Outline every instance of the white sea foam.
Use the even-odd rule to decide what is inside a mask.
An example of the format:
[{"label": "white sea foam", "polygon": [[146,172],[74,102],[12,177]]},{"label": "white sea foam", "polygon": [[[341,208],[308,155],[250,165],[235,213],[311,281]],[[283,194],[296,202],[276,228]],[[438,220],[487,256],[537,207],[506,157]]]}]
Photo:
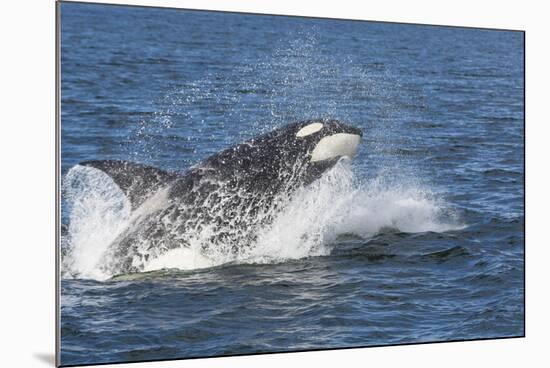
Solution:
[{"label": "white sea foam", "polygon": [[337,166],[328,172],[318,181],[306,188],[300,190],[289,204],[279,213],[271,226],[267,227],[261,232],[258,243],[249,253],[249,262],[268,262],[330,254],[331,246],[340,234],[354,234],[367,239],[381,232],[390,229],[403,232],[413,233],[433,231],[440,232],[457,229],[462,227],[444,202],[436,198],[429,189],[395,184],[389,187],[377,178],[364,184],[356,182],[348,162],[340,162]]},{"label": "white sea foam", "polygon": [[[338,235],[351,233],[367,239],[389,228],[397,231],[413,233],[430,231],[440,232],[461,228],[460,222],[455,219],[447,205],[427,188],[403,184],[386,184],[380,177],[360,184],[355,179],[349,162],[340,162],[320,179],[307,187],[299,189],[285,205],[275,215],[271,223],[260,228],[255,237],[254,244],[243,244],[240,252],[217,251],[215,247],[205,250],[204,243],[217,230],[205,225],[201,231],[189,237],[186,244],[157,256],[152,252],[142,271],[150,271],[168,268],[188,270],[215,266],[229,262],[260,263],[278,262],[312,256],[329,255]],[[136,223],[136,213],[131,213],[129,204],[123,194],[108,176],[97,170],[77,166],[71,170],[65,179],[65,191],[70,213],[69,239],[70,248],[63,261],[64,275],[103,280],[112,276],[101,267],[110,245],[122,231]],[[155,201],[156,205],[163,202]]]}]

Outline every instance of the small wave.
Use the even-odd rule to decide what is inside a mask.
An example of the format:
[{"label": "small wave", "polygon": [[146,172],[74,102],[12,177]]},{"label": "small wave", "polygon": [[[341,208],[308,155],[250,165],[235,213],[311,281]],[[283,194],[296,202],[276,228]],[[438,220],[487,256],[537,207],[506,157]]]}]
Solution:
[{"label": "small wave", "polygon": [[470,254],[466,248],[459,246],[456,246],[443,250],[429,253],[422,256],[422,258],[435,261],[439,263],[442,263],[455,258],[460,257],[466,257],[470,255]]},{"label": "small wave", "polygon": [[[215,247],[205,248],[203,242],[210,234],[192,234],[195,241],[158,255],[152,251],[143,268],[144,272],[166,269],[192,270],[216,266],[227,263],[275,263],[307,257],[329,255],[339,235],[350,234],[367,239],[387,230],[407,233],[430,232],[442,232],[459,229],[463,227],[448,205],[427,188],[404,184],[387,184],[383,178],[377,178],[362,183],[355,179],[350,162],[343,160],[321,178],[307,187],[299,189],[283,207],[278,209],[270,223],[262,226],[252,238],[254,244],[241,244],[242,250],[237,253],[217,252]],[[68,205],[70,226],[64,242],[68,248],[62,263],[63,277],[74,277],[104,280],[113,276],[102,267],[110,245],[120,233],[130,226],[135,215],[130,211],[130,205],[120,190],[109,177],[98,170],[77,166],[69,171],[64,183],[64,197]]]}]

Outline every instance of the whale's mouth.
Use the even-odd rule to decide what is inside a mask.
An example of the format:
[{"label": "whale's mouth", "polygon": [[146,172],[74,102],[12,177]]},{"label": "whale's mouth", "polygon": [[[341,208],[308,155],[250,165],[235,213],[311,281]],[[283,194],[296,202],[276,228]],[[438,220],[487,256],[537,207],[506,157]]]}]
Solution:
[{"label": "whale's mouth", "polygon": [[310,161],[313,163],[328,160],[332,160],[343,157],[353,158],[357,151],[361,136],[357,134],[341,133],[337,133],[332,135],[324,137],[319,141],[312,152]]}]

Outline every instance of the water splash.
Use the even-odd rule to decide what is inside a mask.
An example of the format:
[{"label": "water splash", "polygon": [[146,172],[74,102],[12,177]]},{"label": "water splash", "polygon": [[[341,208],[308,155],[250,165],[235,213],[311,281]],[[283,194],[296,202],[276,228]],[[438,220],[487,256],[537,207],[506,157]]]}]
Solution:
[{"label": "water splash", "polygon": [[104,273],[97,264],[112,242],[128,225],[131,213],[131,206],[127,198],[108,175],[98,175],[98,170],[89,167],[77,166],[77,169],[71,169],[64,178],[62,192],[67,209],[70,226],[68,233],[61,243],[65,245],[61,267],[63,277],[76,277],[104,280],[112,275]]},{"label": "water splash", "polygon": [[257,245],[249,252],[247,261],[255,263],[268,262],[280,262],[281,260],[301,258],[310,256],[329,255],[339,235],[351,234],[367,239],[384,231],[397,231],[410,233],[429,232],[441,232],[458,229],[464,226],[450,207],[442,200],[437,198],[429,189],[402,183],[394,183],[390,186],[379,177],[364,183],[358,182],[353,174],[350,162],[342,161],[320,179],[308,187],[300,189],[292,200],[277,216],[272,224],[262,230]]},{"label": "water splash", "polygon": [[[235,244],[212,244],[205,246],[214,233],[235,231],[231,221],[221,225],[202,226],[189,229],[193,231],[181,245],[165,252],[158,252],[146,241],[135,249],[148,253],[142,271],[150,271],[170,268],[189,270],[215,266],[227,263],[270,263],[313,256],[329,255],[339,234],[354,234],[366,239],[388,230],[413,233],[430,231],[441,232],[463,227],[445,202],[435,196],[429,189],[393,183],[391,187],[380,178],[361,183],[354,177],[350,162],[342,160],[319,180],[298,191],[272,214],[272,221],[254,230],[253,236],[246,237],[250,243],[240,244],[239,252],[228,252]],[[119,188],[104,174],[94,169],[77,166],[71,170],[65,179],[65,191],[70,213],[70,223],[67,242],[69,249],[63,261],[63,276],[103,280],[113,276],[105,266],[115,254],[108,250],[117,236],[136,224],[135,220],[142,208],[130,213],[130,207]],[[253,224],[258,219],[245,219]],[[260,212],[255,216],[267,216]]]},{"label": "water splash", "polygon": [[[404,127],[399,126],[398,105],[410,98],[410,92],[404,92],[392,73],[367,56],[354,60],[350,55],[326,53],[323,46],[326,41],[317,27],[303,27],[294,31],[291,38],[284,36],[275,41],[271,52],[255,56],[253,62],[235,64],[230,75],[211,72],[198,79],[186,80],[179,85],[169,87],[163,95],[153,102],[154,113],[148,114],[137,121],[124,146],[122,156],[137,162],[145,162],[174,169],[190,166],[221,149],[282,126],[289,122],[318,118],[331,118],[359,125],[369,134],[364,137],[369,143],[369,151],[380,156],[394,144],[395,133]],[[166,152],[181,153],[176,160],[166,156]],[[390,161],[386,159],[377,161],[388,167]]]}]

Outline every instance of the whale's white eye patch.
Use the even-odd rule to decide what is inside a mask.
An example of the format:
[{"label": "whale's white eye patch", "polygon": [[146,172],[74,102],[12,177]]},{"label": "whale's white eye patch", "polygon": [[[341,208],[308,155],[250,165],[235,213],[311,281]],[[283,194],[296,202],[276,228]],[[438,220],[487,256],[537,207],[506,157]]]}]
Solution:
[{"label": "whale's white eye patch", "polygon": [[323,128],[323,124],[321,123],[312,123],[300,129],[296,134],[297,137],[304,137],[312,134],[316,132],[317,132]]}]

